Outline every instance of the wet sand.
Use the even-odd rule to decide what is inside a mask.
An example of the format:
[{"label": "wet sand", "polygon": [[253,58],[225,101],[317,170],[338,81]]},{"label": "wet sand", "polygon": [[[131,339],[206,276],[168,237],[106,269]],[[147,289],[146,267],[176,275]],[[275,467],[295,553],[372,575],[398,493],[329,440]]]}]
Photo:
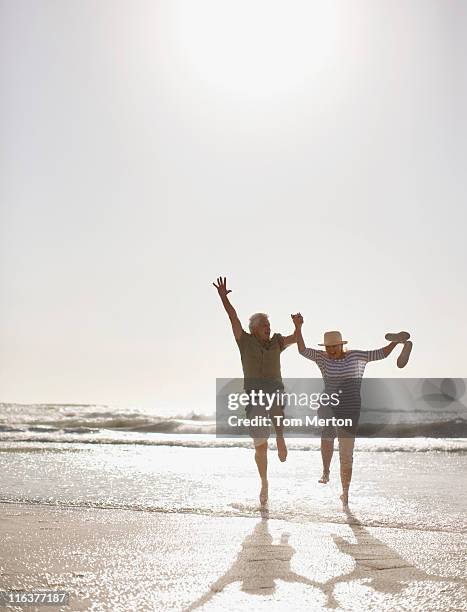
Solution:
[{"label": "wet sand", "polygon": [[306,522],[269,519],[265,513],[256,517],[211,516],[200,513],[61,507],[42,505],[3,503],[0,507],[0,577],[2,589],[45,589],[70,591],[69,607],[6,607],[10,610],[111,610],[115,612],[167,610],[367,610],[467,610],[466,555],[466,533],[429,529],[371,527],[363,525],[352,515],[344,515],[347,522]]}]

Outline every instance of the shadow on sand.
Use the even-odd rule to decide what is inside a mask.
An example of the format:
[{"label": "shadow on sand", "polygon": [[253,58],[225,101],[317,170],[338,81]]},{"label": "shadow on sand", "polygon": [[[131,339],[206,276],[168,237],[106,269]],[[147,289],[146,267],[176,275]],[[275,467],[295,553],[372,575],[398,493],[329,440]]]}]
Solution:
[{"label": "shadow on sand", "polygon": [[187,608],[187,612],[202,606],[210,600],[215,594],[220,592],[228,585],[235,582],[241,582],[241,590],[247,593],[254,594],[268,595],[274,592],[276,588],[275,580],[279,579],[289,582],[297,582],[311,586],[320,587],[319,583],[314,582],[305,577],[295,573],[291,568],[291,560],[296,550],[288,542],[289,536],[287,532],[282,533],[279,544],[273,544],[273,537],[269,532],[267,511],[262,511],[262,519],[256,525],[252,533],[246,537],[242,544],[242,548],[230,569],[214,583],[210,586],[210,590]]},{"label": "shadow on sand", "polygon": [[334,609],[341,606],[334,597],[334,586],[355,581],[363,582],[375,591],[387,595],[399,594],[410,582],[417,581],[445,582],[457,582],[455,579],[428,574],[418,569],[402,557],[394,550],[376,538],[347,510],[347,523],[352,531],[356,543],[351,543],[338,535],[331,535],[334,543],[340,552],[353,558],[355,564],[353,570],[325,581],[319,582],[308,578],[293,571],[291,567],[291,560],[296,551],[289,543],[289,535],[286,531],[281,535],[280,542],[274,545],[268,526],[268,511],[262,511],[262,518],[242,543],[242,548],[234,562],[227,572],[212,584],[207,592],[187,608],[186,612],[194,610],[202,606],[228,585],[239,581],[243,592],[259,595],[270,595],[276,590],[276,580],[303,584],[320,590],[326,597],[326,609]]}]

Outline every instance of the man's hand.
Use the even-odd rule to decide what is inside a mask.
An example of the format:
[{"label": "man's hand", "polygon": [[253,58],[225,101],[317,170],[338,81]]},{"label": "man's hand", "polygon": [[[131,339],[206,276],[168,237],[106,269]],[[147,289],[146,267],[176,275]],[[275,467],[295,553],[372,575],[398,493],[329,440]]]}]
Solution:
[{"label": "man's hand", "polygon": [[302,313],[295,313],[297,314],[292,314],[291,317],[296,329],[301,328],[301,327],[303,324],[304,320],[302,315],[300,314]]},{"label": "man's hand", "polygon": [[299,313],[290,315],[295,326],[295,334],[297,345],[298,350],[301,354],[305,349],[305,345],[302,334],[302,326],[304,321],[303,316]]},{"label": "man's hand", "polygon": [[217,283],[212,283],[217,290],[222,302],[225,309],[229,317],[231,323],[234,336],[238,343],[243,333],[243,329],[234,307],[232,305],[229,300],[227,296],[232,291],[227,289],[226,277],[217,277]]},{"label": "man's hand", "polygon": [[214,282],[213,284],[216,288],[220,297],[222,298],[227,296],[227,295],[232,291],[227,289],[226,278],[218,277],[217,280],[217,286]]},{"label": "man's hand", "polygon": [[290,345],[296,343],[300,334],[301,327],[303,323],[303,318],[299,312],[296,314],[290,315],[295,325],[295,329],[294,333],[288,336],[284,337],[284,344],[283,349]]}]

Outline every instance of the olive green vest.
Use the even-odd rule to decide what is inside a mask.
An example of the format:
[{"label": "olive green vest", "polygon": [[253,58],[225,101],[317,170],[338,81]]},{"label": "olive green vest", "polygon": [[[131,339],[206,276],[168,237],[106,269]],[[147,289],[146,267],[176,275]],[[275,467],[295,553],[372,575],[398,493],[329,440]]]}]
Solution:
[{"label": "olive green vest", "polygon": [[280,365],[280,354],[284,348],[284,340],[282,335],[277,333],[272,336],[269,341],[263,344],[252,334],[242,331],[242,335],[238,343],[243,369],[245,390],[259,389],[267,387],[273,389],[283,389]]}]

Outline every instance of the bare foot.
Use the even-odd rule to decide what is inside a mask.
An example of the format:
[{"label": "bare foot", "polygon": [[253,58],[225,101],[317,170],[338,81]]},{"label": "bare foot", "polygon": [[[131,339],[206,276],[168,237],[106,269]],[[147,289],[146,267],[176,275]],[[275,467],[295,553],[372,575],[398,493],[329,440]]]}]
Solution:
[{"label": "bare foot", "polygon": [[322,476],[319,480],[318,482],[323,484],[327,484],[329,481],[329,472],[323,471],[323,475]]},{"label": "bare foot", "polygon": [[344,492],[340,497],[344,509],[348,508],[349,503],[348,500],[348,493],[346,493]]},{"label": "bare foot", "polygon": [[287,457],[288,452],[287,449],[284,438],[280,437],[276,438],[276,439],[278,454],[278,456],[281,462],[285,462]]},{"label": "bare foot", "polygon": [[260,498],[260,502],[261,506],[267,505],[266,504],[268,500],[268,482],[267,480],[262,482],[262,485],[259,498]]}]

